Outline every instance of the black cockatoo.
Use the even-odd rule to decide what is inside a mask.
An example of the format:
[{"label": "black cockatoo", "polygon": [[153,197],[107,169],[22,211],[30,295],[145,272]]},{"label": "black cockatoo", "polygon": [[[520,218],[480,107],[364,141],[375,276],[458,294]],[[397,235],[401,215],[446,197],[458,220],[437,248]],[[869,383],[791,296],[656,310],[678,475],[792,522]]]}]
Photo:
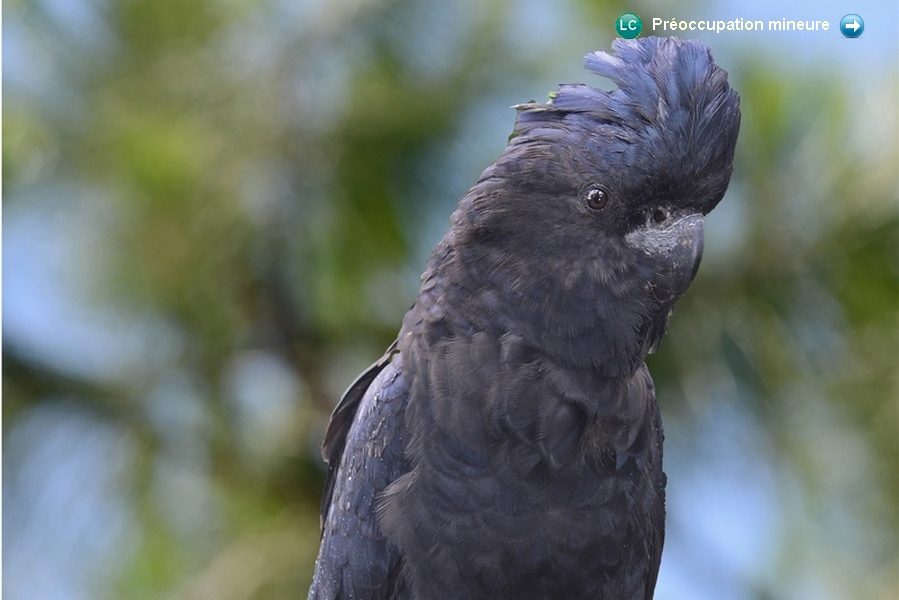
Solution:
[{"label": "black cockatoo", "polygon": [[613,51],[587,54],[585,68],[614,82],[618,88],[607,92],[583,84],[563,85],[544,103],[522,103],[507,148],[459,203],[450,228],[429,259],[417,301],[406,314],[397,339],[385,355],[352,384],[333,413],[322,450],[329,469],[322,507],[322,539],[310,599],[641,599],[653,597],[663,544],[665,475],[662,470],[662,429],[653,383],[643,359],[663,338],[672,308],[696,275],[703,248],[703,219],[722,198],[730,180],[740,120],[739,98],[703,43],[670,38],[616,39]]}]

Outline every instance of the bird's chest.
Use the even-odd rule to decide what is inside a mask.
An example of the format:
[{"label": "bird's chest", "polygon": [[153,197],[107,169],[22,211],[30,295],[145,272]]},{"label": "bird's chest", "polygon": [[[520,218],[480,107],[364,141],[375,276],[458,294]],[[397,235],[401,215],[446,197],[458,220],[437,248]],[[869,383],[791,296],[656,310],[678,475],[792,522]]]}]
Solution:
[{"label": "bird's chest", "polygon": [[597,373],[567,369],[531,347],[521,337],[474,334],[469,340],[447,339],[428,347],[428,352],[409,353],[410,371],[418,374],[413,383],[405,418],[404,452],[411,470],[384,490],[377,507],[382,530],[402,555],[404,577],[423,598],[639,598],[628,590],[644,581],[650,566],[646,544],[660,526],[661,478],[660,434],[646,377],[641,372],[624,381],[604,380]]},{"label": "bird's chest", "polygon": [[660,498],[653,481],[654,464],[643,470],[609,471],[585,464],[557,473],[540,462],[524,477],[520,471],[521,459],[514,446],[496,449],[496,454],[487,458],[464,453],[461,448],[442,447],[440,435],[435,435],[428,458],[420,463],[395,509],[408,516],[401,534],[389,536],[400,548],[408,578],[439,592],[434,598],[567,598],[640,597],[628,588],[643,585],[649,567],[645,542],[662,523],[658,522],[652,500]]}]

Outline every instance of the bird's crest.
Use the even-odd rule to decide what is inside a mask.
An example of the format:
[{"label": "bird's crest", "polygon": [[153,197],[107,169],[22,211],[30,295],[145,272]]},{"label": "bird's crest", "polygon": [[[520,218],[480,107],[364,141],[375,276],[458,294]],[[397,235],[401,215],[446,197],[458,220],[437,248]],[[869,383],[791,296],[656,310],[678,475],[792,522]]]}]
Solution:
[{"label": "bird's crest", "polygon": [[[579,129],[594,129],[639,146],[644,155],[657,157],[651,168],[655,174],[673,173],[697,179],[707,174],[721,174],[724,186],[729,178],[740,121],[739,96],[728,84],[726,71],[716,65],[708,48],[700,41],[650,37],[629,40],[617,39],[612,43],[613,53],[598,51],[585,56],[585,69],[609,79],[618,86],[613,91],[605,91],[581,83],[561,85],[547,103],[530,102],[514,107],[519,111],[512,138],[522,138],[519,142],[542,137],[558,127],[572,128],[574,118]],[[712,209],[711,205],[704,207],[704,213]]]},{"label": "bird's crest", "polygon": [[716,65],[708,48],[699,41],[650,37],[629,40],[617,39],[613,42],[613,54],[598,50],[585,56],[585,69],[608,78],[618,86],[615,90],[608,92],[583,84],[564,84],[555,92],[551,93],[549,103],[530,102],[518,105],[520,123],[525,124],[549,113],[583,113],[601,120],[624,125],[659,124],[680,110],[689,110],[707,118],[713,118],[723,112],[738,111],[739,97],[727,84],[727,72]]}]

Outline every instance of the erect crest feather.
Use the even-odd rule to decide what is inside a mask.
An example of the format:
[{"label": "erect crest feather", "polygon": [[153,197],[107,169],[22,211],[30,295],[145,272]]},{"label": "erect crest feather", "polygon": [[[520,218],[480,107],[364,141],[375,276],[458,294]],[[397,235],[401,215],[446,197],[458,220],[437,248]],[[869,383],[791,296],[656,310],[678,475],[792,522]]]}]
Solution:
[{"label": "erect crest feather", "polygon": [[617,39],[612,43],[613,53],[597,51],[585,56],[585,69],[609,79],[617,85],[617,89],[607,92],[581,83],[561,85],[547,103],[527,103],[516,106],[519,112],[515,130],[527,130],[531,121],[553,120],[567,113],[580,113],[598,120],[637,129],[647,125],[658,126],[680,114],[687,113],[695,119],[707,120],[707,126],[728,128],[728,117],[739,111],[739,97],[727,84],[727,73],[716,65],[708,48],[699,41],[649,37],[629,40]]}]

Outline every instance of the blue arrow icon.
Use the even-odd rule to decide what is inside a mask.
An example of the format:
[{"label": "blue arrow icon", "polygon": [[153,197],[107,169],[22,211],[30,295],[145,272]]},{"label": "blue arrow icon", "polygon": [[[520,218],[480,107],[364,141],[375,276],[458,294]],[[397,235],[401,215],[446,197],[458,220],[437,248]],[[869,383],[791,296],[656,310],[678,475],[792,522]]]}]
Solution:
[{"label": "blue arrow icon", "polygon": [[840,30],[845,37],[854,38],[859,37],[864,30],[864,21],[858,14],[847,14],[840,20]]}]

